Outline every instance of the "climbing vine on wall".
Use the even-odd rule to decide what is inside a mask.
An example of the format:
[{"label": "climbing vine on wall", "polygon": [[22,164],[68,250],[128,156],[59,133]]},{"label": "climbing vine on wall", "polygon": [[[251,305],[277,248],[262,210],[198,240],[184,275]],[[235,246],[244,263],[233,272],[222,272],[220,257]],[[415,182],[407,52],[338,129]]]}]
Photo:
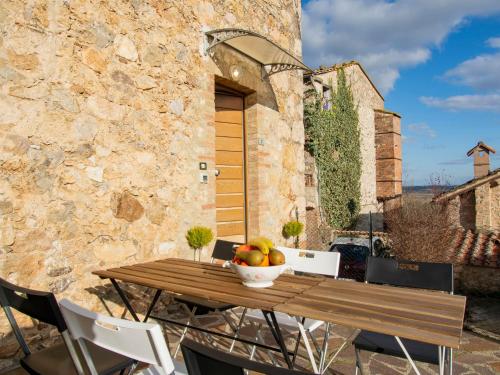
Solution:
[{"label": "climbing vine on wall", "polygon": [[351,89],[347,83],[344,70],[339,70],[337,77],[337,88],[332,94],[330,109],[323,109],[323,104],[321,98],[315,94],[306,101],[304,108],[304,116],[306,136],[306,149],[314,156],[318,172],[318,178],[320,206],[328,224],[334,228],[346,228],[352,226],[355,222],[360,210],[360,188],[361,166],[360,136],[358,116]]}]

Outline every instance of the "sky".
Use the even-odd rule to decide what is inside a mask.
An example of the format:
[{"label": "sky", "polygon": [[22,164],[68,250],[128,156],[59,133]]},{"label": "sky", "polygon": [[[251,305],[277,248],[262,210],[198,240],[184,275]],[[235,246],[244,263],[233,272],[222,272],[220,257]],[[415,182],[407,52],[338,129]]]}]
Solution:
[{"label": "sky", "polygon": [[305,63],[313,68],[323,65],[329,66],[344,61],[356,60],[361,63],[385,98],[385,109],[402,114],[403,162],[403,185],[427,185],[439,179],[440,183],[459,184],[473,178],[473,161],[465,155],[480,140],[497,150],[497,154],[490,155],[491,169],[500,168],[500,0],[310,0],[302,2],[303,56]]}]

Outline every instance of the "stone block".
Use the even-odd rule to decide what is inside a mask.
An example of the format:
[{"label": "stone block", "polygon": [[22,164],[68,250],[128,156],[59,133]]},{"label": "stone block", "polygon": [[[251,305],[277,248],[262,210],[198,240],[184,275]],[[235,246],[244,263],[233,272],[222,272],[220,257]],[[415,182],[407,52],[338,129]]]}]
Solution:
[{"label": "stone block", "polygon": [[128,191],[125,191],[121,193],[116,193],[112,195],[111,204],[112,211],[114,216],[118,218],[124,219],[130,222],[136,221],[143,216],[144,212],[144,208],[136,198]]},{"label": "stone block", "polygon": [[7,53],[9,61],[13,66],[19,69],[24,70],[31,70],[36,69],[39,65],[39,60],[37,54],[16,54],[13,50],[8,50]]},{"label": "stone block", "polygon": [[138,53],[134,42],[127,37],[122,35],[117,35],[114,40],[114,44],[116,49],[116,53],[117,55],[126,59],[130,61],[136,61],[138,57]]},{"label": "stone block", "polygon": [[89,49],[84,50],[82,54],[82,59],[83,63],[95,71],[101,73],[105,71],[107,67],[107,63],[105,57],[101,53],[96,50],[92,48],[87,48]]}]

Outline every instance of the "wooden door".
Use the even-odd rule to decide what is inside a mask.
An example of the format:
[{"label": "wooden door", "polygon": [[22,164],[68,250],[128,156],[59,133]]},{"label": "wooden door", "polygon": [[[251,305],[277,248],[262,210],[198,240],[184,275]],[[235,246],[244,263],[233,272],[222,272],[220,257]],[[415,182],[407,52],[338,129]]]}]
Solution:
[{"label": "wooden door", "polygon": [[216,131],[215,154],[217,175],[216,180],[216,211],[217,237],[240,242],[244,242],[246,238],[246,208],[245,185],[245,154],[244,109],[243,97],[236,96],[229,94],[215,93],[215,123]]}]

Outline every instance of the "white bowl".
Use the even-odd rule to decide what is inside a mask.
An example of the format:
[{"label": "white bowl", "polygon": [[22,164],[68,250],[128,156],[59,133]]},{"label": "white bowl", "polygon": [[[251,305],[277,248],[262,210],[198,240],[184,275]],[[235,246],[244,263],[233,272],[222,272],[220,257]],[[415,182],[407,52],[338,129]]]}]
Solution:
[{"label": "white bowl", "polygon": [[230,266],[236,273],[242,281],[243,285],[253,288],[263,288],[272,286],[275,279],[279,277],[281,273],[290,268],[291,267],[285,264],[281,265],[269,266],[265,267],[253,266],[242,266],[232,262],[229,262]]}]

